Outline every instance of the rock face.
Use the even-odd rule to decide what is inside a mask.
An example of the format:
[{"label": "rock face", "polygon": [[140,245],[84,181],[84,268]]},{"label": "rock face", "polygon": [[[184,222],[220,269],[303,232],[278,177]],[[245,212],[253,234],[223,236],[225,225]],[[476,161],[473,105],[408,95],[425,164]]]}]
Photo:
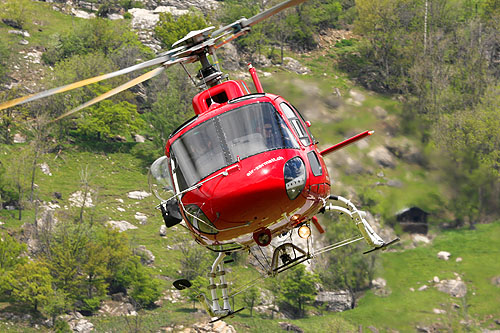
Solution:
[{"label": "rock face", "polygon": [[73,332],[86,333],[92,332],[94,327],[92,323],[88,321],[78,312],[75,312],[70,315],[65,315],[61,317],[63,320],[67,321],[70,327]]},{"label": "rock face", "polygon": [[340,290],[338,291],[325,291],[319,292],[315,299],[314,305],[320,307],[324,307],[328,311],[336,312],[340,312],[352,309],[353,302],[353,298],[351,294],[346,290]]},{"label": "rock face", "polygon": [[436,287],[439,291],[447,293],[452,296],[460,298],[465,296],[467,293],[467,288],[466,284],[462,281],[458,280],[443,280],[436,284]]},{"label": "rock face", "polygon": [[137,311],[136,313],[134,306],[130,303],[121,301],[107,300],[108,301],[104,301],[99,311],[100,314],[115,316],[131,315],[133,316],[137,315]]}]

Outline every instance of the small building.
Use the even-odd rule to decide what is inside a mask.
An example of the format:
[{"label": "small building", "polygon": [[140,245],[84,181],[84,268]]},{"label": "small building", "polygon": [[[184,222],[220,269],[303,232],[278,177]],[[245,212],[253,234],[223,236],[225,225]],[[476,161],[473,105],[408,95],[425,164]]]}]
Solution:
[{"label": "small building", "polygon": [[396,218],[397,222],[401,225],[403,231],[410,233],[427,234],[428,230],[428,226],[427,219],[429,213],[416,206],[412,206],[414,207],[405,208],[396,213]]}]

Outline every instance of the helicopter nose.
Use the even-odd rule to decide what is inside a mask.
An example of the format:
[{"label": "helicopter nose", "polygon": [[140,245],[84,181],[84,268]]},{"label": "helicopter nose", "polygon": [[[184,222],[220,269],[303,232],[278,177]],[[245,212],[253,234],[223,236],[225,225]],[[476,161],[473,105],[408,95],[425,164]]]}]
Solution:
[{"label": "helicopter nose", "polygon": [[270,159],[252,168],[245,168],[220,180],[217,185],[204,191],[210,199],[207,203],[214,219],[214,224],[220,229],[236,223],[260,222],[264,224],[279,220],[284,213],[288,213],[303,203],[300,199],[300,194],[305,187],[306,179],[305,167],[303,162],[298,156],[287,160],[283,157],[279,159]]}]

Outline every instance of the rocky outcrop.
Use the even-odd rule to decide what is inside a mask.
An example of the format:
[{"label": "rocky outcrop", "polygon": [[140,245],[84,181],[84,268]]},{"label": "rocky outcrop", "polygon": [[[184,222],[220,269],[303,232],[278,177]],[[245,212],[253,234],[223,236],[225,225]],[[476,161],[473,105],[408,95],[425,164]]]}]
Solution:
[{"label": "rocky outcrop", "polygon": [[284,68],[289,70],[298,74],[308,74],[311,72],[310,69],[300,64],[300,62],[292,58],[288,57],[284,57],[284,62],[283,66]]},{"label": "rocky outcrop", "polygon": [[133,305],[125,300],[105,300],[102,304],[99,310],[99,314],[113,316],[129,316],[129,315],[133,316],[138,315]]},{"label": "rocky outcrop", "polygon": [[191,8],[195,8],[206,14],[213,10],[218,9],[219,5],[218,1],[214,0],[135,0],[140,3],[147,9],[151,10],[155,9],[160,6],[168,6],[173,7],[179,9],[188,10]]},{"label": "rocky outcrop", "polygon": [[77,191],[73,193],[72,193],[69,198],[70,205],[76,207],[82,207],[82,205],[87,208],[95,207],[94,206],[92,198],[92,194],[90,190],[85,194],[81,191]]},{"label": "rocky outcrop", "polygon": [[61,319],[69,323],[70,328],[73,332],[86,333],[93,331],[94,327],[94,325],[89,321],[85,319],[83,315],[78,312],[72,312],[74,313],[64,315],[60,317]]},{"label": "rocky outcrop", "polygon": [[340,312],[352,309],[353,303],[353,296],[349,291],[345,290],[339,290],[337,291],[321,291],[317,294],[315,299],[314,304],[317,307],[323,308],[328,311],[336,312]]},{"label": "rocky outcrop", "polygon": [[453,280],[443,280],[436,284],[436,287],[439,291],[444,292],[454,297],[462,298],[463,297],[467,294],[467,287],[465,283],[459,279],[455,280],[451,279]]}]

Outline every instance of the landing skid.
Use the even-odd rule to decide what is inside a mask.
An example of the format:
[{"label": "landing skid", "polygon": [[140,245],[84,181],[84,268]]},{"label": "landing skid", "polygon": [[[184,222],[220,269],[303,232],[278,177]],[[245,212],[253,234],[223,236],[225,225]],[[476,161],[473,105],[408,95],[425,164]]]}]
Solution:
[{"label": "landing skid", "polygon": [[[283,243],[274,250],[271,263],[268,262],[268,268],[263,267],[265,272],[261,277],[254,280],[241,287],[236,291],[229,295],[227,282],[225,276],[224,264],[232,260],[224,260],[228,254],[220,252],[212,265],[211,271],[208,275],[210,283],[208,289],[210,292],[210,299],[203,293],[198,294],[197,298],[210,316],[214,319],[210,323],[216,322],[225,318],[231,317],[243,310],[244,308],[233,311],[229,302],[229,298],[239,294],[256,284],[262,279],[269,277],[273,277],[280,273],[289,269],[307,260],[312,259],[321,254],[353,243],[364,239],[371,248],[363,253],[366,254],[378,250],[382,250],[399,241],[400,239],[396,238],[391,241],[386,242],[377,234],[366,220],[366,213],[357,209],[349,200],[340,196],[331,196],[330,200],[340,201],[345,206],[338,206],[330,204],[324,206],[324,211],[336,211],[342,214],[345,214],[351,218],[357,227],[361,235],[332,244],[322,248],[314,250],[312,246],[312,240],[308,238],[306,249],[302,249],[291,242]],[[174,286],[178,289],[181,290],[191,287],[191,283],[187,280],[181,279],[174,282]],[[221,289],[222,301],[222,307],[219,301],[217,289]],[[215,281],[218,276],[219,282]],[[260,261],[254,254],[255,258]]]},{"label": "landing skid", "polygon": [[[383,250],[388,246],[397,242],[401,239],[396,238],[389,242],[386,242],[377,234],[366,220],[366,212],[358,210],[354,204],[349,200],[341,196],[335,196],[331,195],[329,199],[343,203],[347,207],[337,206],[330,204],[325,206],[325,210],[332,211],[336,211],[348,215],[355,223],[358,229],[366,242],[373,249],[363,252],[366,254],[378,250]],[[336,248],[336,247],[327,249],[330,250]],[[351,241],[353,242],[359,240],[359,239]],[[345,245],[341,242],[341,246]]]},{"label": "landing skid", "polygon": [[382,250],[391,245],[401,240],[399,239],[401,238],[397,237],[396,238],[389,242],[379,247],[374,248],[367,251],[363,252],[363,254],[367,254],[378,250]]},{"label": "landing skid", "polygon": [[235,311],[233,311],[231,312],[226,315],[220,317],[210,321],[209,323],[213,323],[218,321],[229,317],[233,317],[234,315],[235,314],[245,309],[245,307],[239,309]]}]

